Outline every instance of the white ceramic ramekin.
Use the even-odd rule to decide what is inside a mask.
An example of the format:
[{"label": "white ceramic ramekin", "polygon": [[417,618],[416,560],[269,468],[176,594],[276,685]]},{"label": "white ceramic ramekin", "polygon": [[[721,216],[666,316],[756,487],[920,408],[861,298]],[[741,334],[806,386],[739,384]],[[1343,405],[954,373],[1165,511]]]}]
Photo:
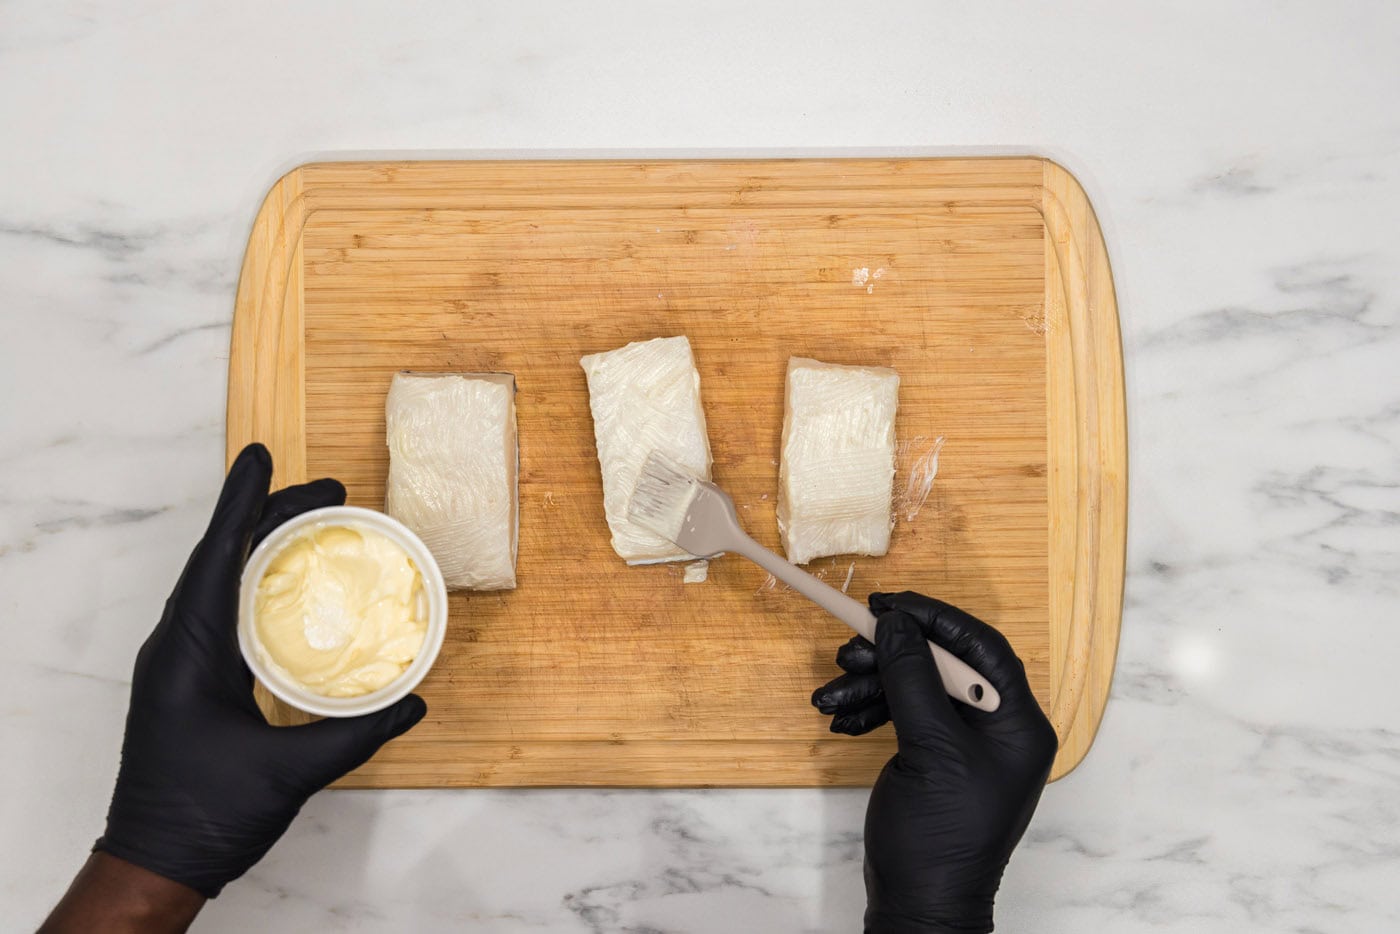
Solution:
[{"label": "white ceramic ramekin", "polygon": [[[359,507],[339,506],[308,511],[277,527],[251,554],[243,572],[240,594],[238,640],[241,653],[255,677],[276,697],[301,711],[328,717],[350,717],[371,713],[389,707],[412,691],[432,667],[444,641],[448,615],[447,594],[440,568],[423,542],[403,524],[380,512]],[[329,697],[308,690],[269,664],[257,637],[254,615],[256,589],[273,558],[300,532],[315,525],[359,527],[378,532],[401,546],[421,572],[428,628],[421,650],[401,675],[381,689],[355,697]]]}]

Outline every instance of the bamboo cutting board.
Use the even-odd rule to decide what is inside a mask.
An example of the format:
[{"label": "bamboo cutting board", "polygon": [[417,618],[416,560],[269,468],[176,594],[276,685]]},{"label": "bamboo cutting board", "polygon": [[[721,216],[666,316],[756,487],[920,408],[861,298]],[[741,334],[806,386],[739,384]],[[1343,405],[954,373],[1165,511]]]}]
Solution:
[{"label": "bamboo cutting board", "polygon": [[[898,519],[889,556],[816,561],[812,568],[858,597],[876,589],[925,591],[960,605],[1003,630],[1025,660],[1031,682],[1063,741],[1054,776],[1070,771],[1087,752],[1107,700],[1120,622],[1126,507],[1126,453],[1122,366],[1114,292],[1101,233],[1081,186],[1059,166],[1037,157],[927,160],[343,163],[303,165],[275,184],[254,224],[239,283],[231,350],[227,432],[228,457],[255,439],[272,449],[278,486],[328,474],[346,483],[351,504],[381,508],[387,465],[383,401],[395,370],[513,372],[518,382],[521,524],[517,591],[452,594],[450,631],[438,662],[420,690],[430,706],[427,720],[340,784],[350,787],[564,785],[797,786],[869,784],[894,748],[890,729],[859,739],[831,735],[807,697],[836,671],[832,659],[848,631],[738,557],[713,562],[708,583],[685,585],[676,566],[628,568],[610,551],[581,356],[636,340],[685,333],[694,345],[718,483],[732,493],[752,534],[773,548],[785,363],[790,355],[895,368],[900,374],[901,490],[913,459],[944,438],[937,478],[921,510]],[[289,722],[287,711],[267,706],[273,722]]]}]

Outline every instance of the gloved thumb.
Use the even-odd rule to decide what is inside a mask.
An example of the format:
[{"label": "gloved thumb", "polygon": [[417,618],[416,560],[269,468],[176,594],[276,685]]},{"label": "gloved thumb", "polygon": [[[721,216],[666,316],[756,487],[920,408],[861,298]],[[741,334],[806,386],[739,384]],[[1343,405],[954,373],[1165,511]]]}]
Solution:
[{"label": "gloved thumb", "polygon": [[410,694],[384,710],[358,717],[344,718],[329,718],[302,726],[280,729],[297,750],[297,758],[303,765],[305,777],[319,790],[369,760],[384,744],[401,735],[420,721],[427,712],[426,703],[417,694]]},{"label": "gloved thumb", "polygon": [[[255,443],[244,448],[231,465],[205,535],[191,557],[181,589],[216,600],[236,600],[237,589],[253,531],[267,498],[272,469],[271,455],[263,445]],[[224,620],[218,615],[204,614],[221,624]]]},{"label": "gloved thumb", "polygon": [[272,470],[271,455],[262,443],[252,443],[243,448],[230,467],[205,535],[206,540],[227,548],[246,549],[267,497]]},{"label": "gloved thumb", "polygon": [[956,744],[956,734],[966,728],[953,708],[944,688],[918,620],[905,612],[894,610],[880,614],[877,622],[875,640],[879,674],[896,733],[900,756],[919,767],[929,767],[935,764],[940,752]]}]

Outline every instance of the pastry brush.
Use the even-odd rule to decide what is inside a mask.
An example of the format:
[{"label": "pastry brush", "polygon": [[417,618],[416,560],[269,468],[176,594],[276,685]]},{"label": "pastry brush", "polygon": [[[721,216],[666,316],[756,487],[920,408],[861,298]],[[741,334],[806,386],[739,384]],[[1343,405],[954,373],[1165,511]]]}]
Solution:
[{"label": "pastry brush", "polygon": [[[714,484],[702,480],[660,452],[652,452],[645,461],[628,508],[628,520],[651,531],[697,557],[711,557],[722,552],[734,552],[749,559],[833,615],[868,640],[874,642],[876,618],[867,607],[761,546],[742,529],[732,499]],[[984,711],[995,711],[999,705],[999,694],[990,683],[960,659],[930,641],[929,646],[945,689],[951,697]]]}]

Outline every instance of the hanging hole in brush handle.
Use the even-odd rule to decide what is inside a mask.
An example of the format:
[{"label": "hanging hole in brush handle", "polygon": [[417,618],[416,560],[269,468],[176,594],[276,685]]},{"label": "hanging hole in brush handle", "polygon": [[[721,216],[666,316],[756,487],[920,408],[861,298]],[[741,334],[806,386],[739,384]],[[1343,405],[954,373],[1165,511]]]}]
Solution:
[{"label": "hanging hole in brush handle", "polygon": [[986,712],[996,712],[1000,703],[999,693],[977,672],[963,661],[933,642],[928,643],[946,692],[952,697]]},{"label": "hanging hole in brush handle", "polygon": [[[769,551],[740,531],[734,549],[754,561],[777,578],[832,614],[868,640],[874,641],[876,618],[866,606]],[[999,708],[1000,698],[995,688],[965,662],[930,641],[929,646],[945,690],[950,697],[986,712],[993,712]]]},{"label": "hanging hole in brush handle", "polygon": [[[986,712],[996,712],[1000,703],[999,692],[974,669],[956,656],[931,641],[928,645],[946,692],[950,697]],[[812,598],[873,644],[877,619],[866,606],[811,577],[815,584],[824,587],[840,601]]]}]

